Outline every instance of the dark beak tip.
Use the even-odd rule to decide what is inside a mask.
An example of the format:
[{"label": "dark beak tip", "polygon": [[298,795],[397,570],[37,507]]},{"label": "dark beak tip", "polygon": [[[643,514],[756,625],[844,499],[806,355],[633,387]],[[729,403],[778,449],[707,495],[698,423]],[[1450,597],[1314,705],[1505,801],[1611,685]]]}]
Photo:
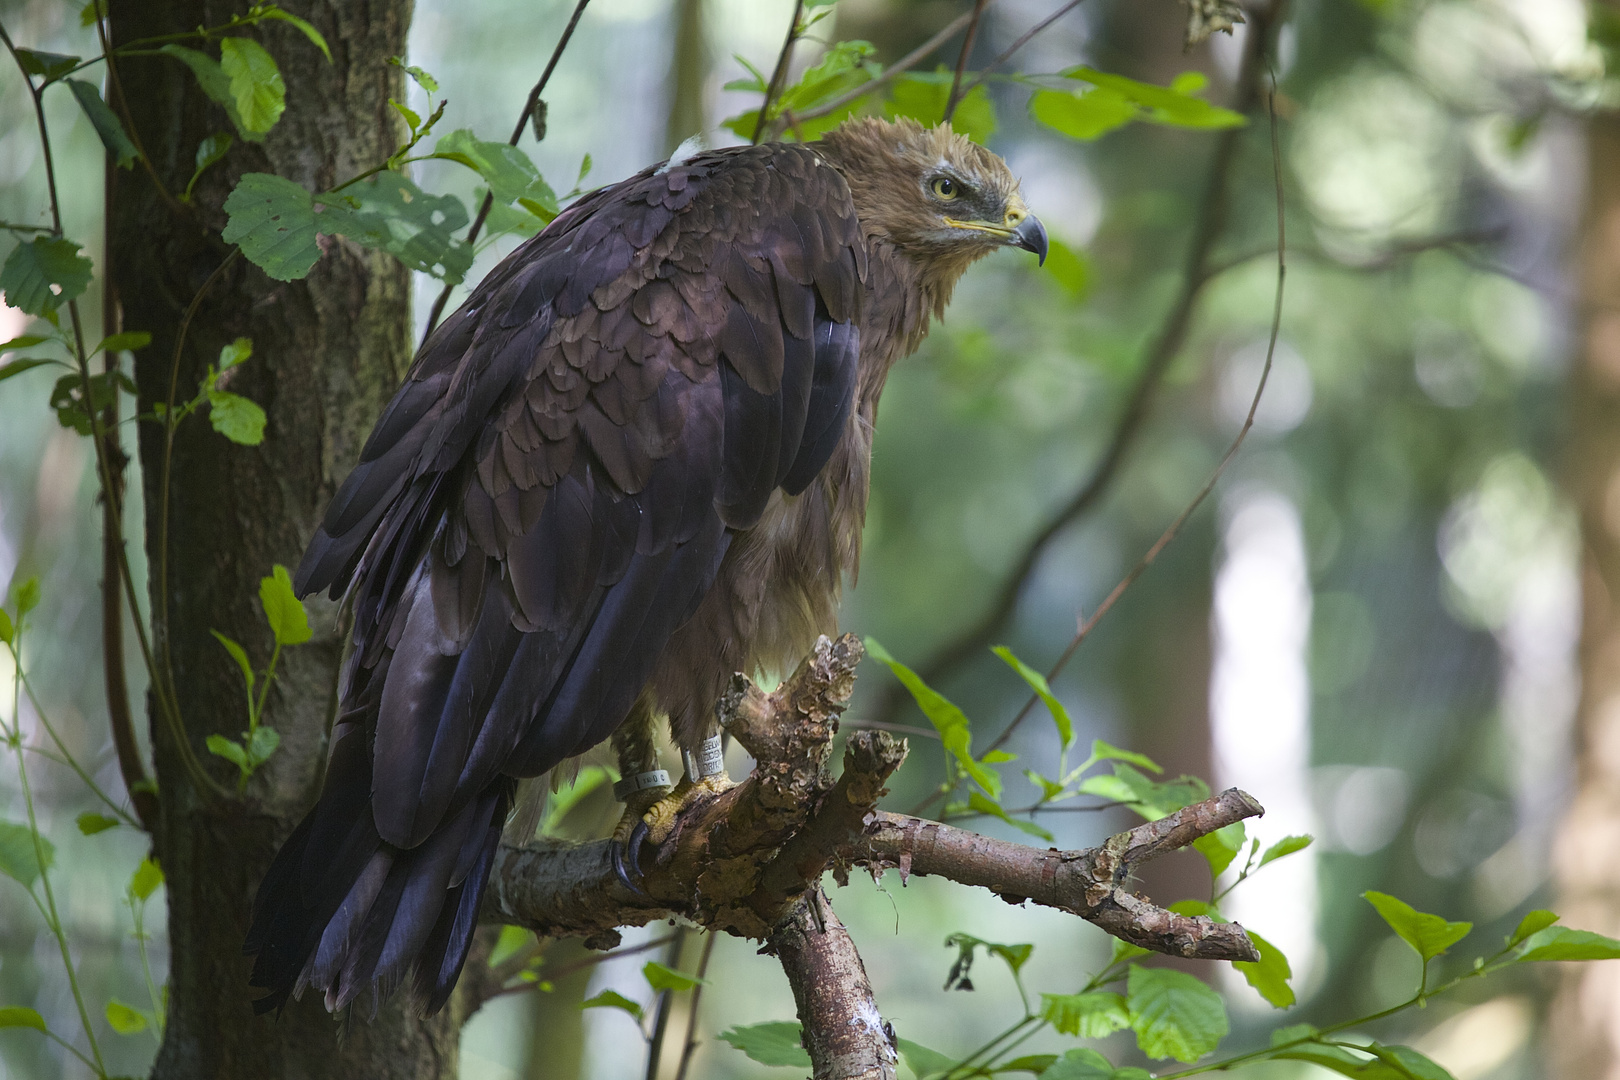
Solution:
[{"label": "dark beak tip", "polygon": [[1013,231],[1013,242],[1018,246],[1037,255],[1039,265],[1043,266],[1048,253],[1049,242],[1045,228],[1037,217],[1030,215]]}]

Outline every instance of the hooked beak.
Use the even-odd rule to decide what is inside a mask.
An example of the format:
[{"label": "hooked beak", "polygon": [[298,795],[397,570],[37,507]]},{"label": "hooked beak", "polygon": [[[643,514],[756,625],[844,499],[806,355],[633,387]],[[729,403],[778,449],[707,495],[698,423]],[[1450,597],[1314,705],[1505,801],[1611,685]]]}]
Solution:
[{"label": "hooked beak", "polygon": [[1011,233],[1008,242],[1036,254],[1038,258],[1039,265],[1043,265],[1048,252],[1048,239],[1046,231],[1038,218],[1031,214],[1026,216]]}]

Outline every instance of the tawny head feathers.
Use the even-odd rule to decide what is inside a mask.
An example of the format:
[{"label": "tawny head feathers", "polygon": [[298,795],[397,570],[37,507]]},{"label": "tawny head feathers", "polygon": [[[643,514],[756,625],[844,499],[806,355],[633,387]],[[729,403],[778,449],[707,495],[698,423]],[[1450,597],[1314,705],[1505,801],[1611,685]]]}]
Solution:
[{"label": "tawny head feathers", "polygon": [[970,263],[998,248],[1012,244],[1035,252],[1044,260],[1046,245],[1045,229],[1024,205],[1017,180],[1000,157],[943,125],[927,129],[909,118],[892,121],[864,118],[848,121],[824,137],[818,149],[844,175],[864,229],[887,239],[923,270],[926,277],[940,281],[944,294]]}]

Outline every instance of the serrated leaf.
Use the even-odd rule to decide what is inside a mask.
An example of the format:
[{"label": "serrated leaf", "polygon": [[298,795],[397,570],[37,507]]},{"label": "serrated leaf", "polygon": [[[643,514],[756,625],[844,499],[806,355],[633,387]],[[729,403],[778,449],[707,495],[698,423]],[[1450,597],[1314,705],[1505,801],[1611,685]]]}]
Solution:
[{"label": "serrated leaf", "polygon": [[675,971],[662,964],[655,962],[647,962],[643,968],[643,976],[654,991],[668,991],[679,992],[689,990],[699,985],[706,985],[706,980]]},{"label": "serrated leaf", "polygon": [[97,88],[87,81],[66,78],[65,82],[106,148],[118,166],[127,169],[132,168],[139,155],[137,149],[127,134],[118,118],[102,99]]},{"label": "serrated leaf", "polygon": [[[910,117],[931,128],[941,123],[954,77],[953,71],[941,68],[935,72],[910,72],[902,75],[893,82],[889,98],[883,107],[887,118]],[[961,97],[951,119],[951,129],[982,145],[986,143],[996,129],[997,124],[993,105],[985,85],[980,84]]]},{"label": "serrated leaf", "polygon": [[109,1000],[105,1008],[105,1016],[108,1023],[117,1034],[124,1035],[136,1034],[146,1029],[147,1020],[143,1013],[114,999]]},{"label": "serrated leaf", "polygon": [[248,771],[248,760],[246,750],[242,745],[219,734],[208,735],[205,741],[206,749],[211,753],[231,762],[244,772]]},{"label": "serrated leaf", "polygon": [[1139,1048],[1148,1056],[1156,1059],[1171,1058],[1188,1064],[1214,1050],[1230,1028],[1221,996],[1194,976],[1167,968],[1145,968],[1134,964],[1129,968],[1127,1002]]},{"label": "serrated leaf", "polygon": [[629,1014],[639,1021],[642,1016],[642,1006],[638,1003],[630,1000],[614,991],[606,990],[581,1003],[581,1009],[598,1008],[612,1008],[619,1009]]},{"label": "serrated leaf", "polygon": [[433,76],[422,68],[406,64],[399,56],[389,58],[388,63],[401,68],[425,91],[430,95],[438,92],[439,84]]},{"label": "serrated leaf", "polygon": [[278,644],[285,646],[302,644],[311,638],[312,632],[304,607],[295,594],[289,572],[284,565],[275,564],[271,575],[261,579],[259,594],[267,619]]},{"label": "serrated leaf", "polygon": [[465,206],[454,195],[429,195],[399,173],[388,172],[320,197],[325,206],[317,218],[317,228],[324,233],[340,234],[366,246],[389,253],[410,268],[433,275],[451,284],[460,283],[471,265],[474,249],[456,234],[469,222]]},{"label": "serrated leaf", "polygon": [[206,392],[210,407],[209,418],[213,429],[239,445],[259,445],[263,440],[267,418],[261,407],[246,397],[227,391],[211,389]]},{"label": "serrated leaf", "polygon": [[92,279],[93,267],[92,261],[79,254],[80,245],[63,237],[46,235],[17,245],[0,268],[0,293],[4,293],[7,304],[31,315],[47,315],[82,294]]},{"label": "serrated leaf", "polygon": [[245,361],[251,357],[253,349],[252,340],[246,337],[240,337],[221,348],[217,365],[218,372],[222,374],[231,368]]},{"label": "serrated leaf", "polygon": [[958,1063],[956,1058],[936,1051],[910,1040],[900,1038],[896,1040],[897,1048],[914,1075],[920,1080],[945,1075]]},{"label": "serrated leaf", "polygon": [[285,85],[276,63],[267,50],[251,39],[243,37],[227,37],[220,41],[221,53],[220,68],[228,80],[237,115],[241,118],[244,134],[262,135],[272,129],[285,109]]},{"label": "serrated leaf", "polygon": [[1274,945],[1250,929],[1248,935],[1258,949],[1261,959],[1257,962],[1233,962],[1233,967],[1241,973],[1250,986],[1275,1008],[1285,1009],[1295,1004],[1296,996],[1288,982],[1292,975],[1291,967],[1284,953]]},{"label": "serrated leaf", "polygon": [[1599,960],[1620,958],[1620,941],[1597,933],[1553,926],[1530,934],[1524,941],[1524,950],[1516,959],[1529,962]]},{"label": "serrated leaf", "polygon": [[1101,1038],[1115,1031],[1130,1027],[1131,1019],[1123,996],[1109,992],[1092,992],[1079,994],[1063,995],[1042,993],[1041,1015],[1060,1033],[1090,1039]]},{"label": "serrated leaf", "polygon": [[1261,857],[1257,867],[1262,867],[1273,861],[1290,855],[1306,848],[1312,843],[1314,838],[1307,834],[1288,836],[1270,846]]},{"label": "serrated leaf", "polygon": [[999,799],[1001,792],[1001,777],[994,771],[986,768],[971,754],[971,728],[968,719],[961,709],[930,687],[908,667],[895,659],[872,637],[865,638],[866,650],[873,658],[886,665],[903,684],[939,734],[944,748],[952,754],[962,771],[972,778],[991,799]]},{"label": "serrated leaf", "polygon": [[735,1027],[720,1034],[720,1038],[758,1063],[770,1066],[811,1068],[811,1060],[801,1041],[802,1029],[799,1023],[782,1021]]},{"label": "serrated leaf", "polygon": [[1553,911],[1538,908],[1526,914],[1521,920],[1513,934],[1507,941],[1507,945],[1517,945],[1536,933],[1558,922],[1560,917]]},{"label": "serrated leaf", "polygon": [[249,141],[262,142],[265,134],[249,128],[237,107],[231,79],[225,72],[220,62],[202,52],[174,44],[161,46],[158,51],[183,62],[192,72],[205,95],[224,108],[233,125],[242,136]]},{"label": "serrated leaf", "polygon": [[1193,846],[1207,860],[1212,878],[1218,878],[1231,864],[1246,843],[1246,832],[1242,822],[1236,822],[1195,840]]},{"label": "serrated leaf", "polygon": [[1446,952],[1450,947],[1463,939],[1472,930],[1472,922],[1451,922],[1438,915],[1419,912],[1398,898],[1377,891],[1366,891],[1362,895],[1399,936],[1415,949],[1425,962]]},{"label": "serrated leaf", "polygon": [[16,881],[25,888],[31,888],[40,875],[39,851],[43,853],[44,868],[48,870],[54,864],[55,846],[44,836],[38,836],[39,847],[36,851],[34,833],[25,825],[8,822],[0,822],[0,872]]},{"label": "serrated leaf", "polygon": [[1117,1074],[1111,1063],[1098,1052],[1089,1048],[1076,1048],[1068,1051],[1040,1074],[1039,1080],[1111,1080]]},{"label": "serrated leaf", "polygon": [[970,809],[982,813],[988,814],[1025,833],[1051,843],[1054,838],[1052,833],[1031,820],[1011,817],[1000,804],[986,797],[978,791],[970,791],[968,804]]},{"label": "serrated leaf", "polygon": [[0,382],[38,367],[55,365],[62,366],[58,361],[40,358],[31,358],[21,357],[0,366]]},{"label": "serrated leaf", "polygon": [[248,173],[243,176],[223,204],[229,219],[222,235],[225,242],[239,245],[244,255],[273,279],[284,281],[296,280],[307,276],[320,256],[312,195],[300,185],[272,174]]},{"label": "serrated leaf", "polygon": [[991,650],[1019,675],[1043,701],[1054,721],[1060,736],[1060,746],[1065,749],[1074,741],[1072,720],[1066,708],[1053,694],[1046,678],[1043,674],[1030,667],[1013,654],[1006,646],[996,646]]},{"label": "serrated leaf", "polygon": [[16,48],[15,53],[20,64],[28,74],[44,77],[48,80],[59,78],[71,71],[82,62],[81,57],[23,48]]},{"label": "serrated leaf", "polygon": [[328,45],[322,34],[307,21],[272,5],[259,11],[261,18],[287,22],[295,27],[322,52],[329,63],[333,61],[332,55]]},{"label": "serrated leaf", "polygon": [[146,857],[133,873],[129,886],[129,891],[137,900],[144,901],[149,899],[157,889],[164,884],[164,875],[158,863]]},{"label": "serrated leaf", "polygon": [[47,1033],[48,1028],[41,1014],[32,1008],[19,1006],[0,1007],[0,1028],[30,1028]]},{"label": "serrated leaf", "polygon": [[256,769],[267,761],[279,747],[280,737],[277,731],[262,724],[252,731],[246,742],[245,751],[250,768]]},{"label": "serrated leaf", "polygon": [[82,835],[89,836],[117,827],[121,822],[117,819],[93,812],[85,812],[78,815],[75,820],[78,828]]}]

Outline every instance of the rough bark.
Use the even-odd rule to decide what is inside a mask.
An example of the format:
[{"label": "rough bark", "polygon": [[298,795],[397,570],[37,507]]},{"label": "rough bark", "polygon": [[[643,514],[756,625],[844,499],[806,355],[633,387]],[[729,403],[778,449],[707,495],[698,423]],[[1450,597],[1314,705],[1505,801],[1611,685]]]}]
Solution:
[{"label": "rough bark", "polygon": [[[1577,719],[1577,788],[1555,849],[1555,870],[1561,896],[1558,909],[1568,923],[1611,935],[1620,934],[1620,866],[1615,857],[1620,818],[1620,646],[1620,121],[1613,113],[1597,112],[1588,121],[1587,213],[1578,265],[1581,282],[1583,349],[1568,392],[1572,422],[1569,485],[1580,513],[1583,614],[1579,655],[1582,683]],[[1558,1076],[1573,1080],[1615,1080],[1620,1077],[1620,970],[1609,964],[1569,965],[1549,1015],[1551,1056]]]},{"label": "rough bark", "polygon": [[[306,280],[280,284],[237,258],[202,297],[179,355],[178,387],[184,401],[223,345],[242,335],[254,341],[254,358],[235,374],[231,388],[262,404],[270,422],[259,447],[230,445],[199,416],[182,425],[175,447],[169,551],[169,648],[186,737],[206,768],[231,787],[234,769],[203,751],[209,733],[238,737],[246,725],[241,678],[209,630],[240,640],[261,667],[272,644],[256,599],[259,580],[277,563],[292,565],[411,356],[408,273],[391,258],[336,242]],[[189,783],[167,728],[151,721],[163,820],[153,843],[167,875],[171,964],[169,1025],[154,1075],[167,1078],[444,1077],[455,1075],[460,1017],[455,1009],[424,1023],[402,994],[338,1039],[338,1027],[313,998],[290,1007],[280,1019],[253,1015],[241,946],[255,889],[274,850],[307,808],[318,779],[341,650],[334,609],[313,604],[316,639],[283,655],[267,721],[282,735],[281,748],[238,800],[205,800]],[[161,196],[145,173],[122,174],[111,204],[111,260],[125,328],[153,333],[135,368],[143,414],[166,397],[182,314],[228,254],[219,237],[224,196],[244,171],[272,171],[314,189],[329,187],[385,158],[399,134],[387,100],[402,97],[401,73],[385,61],[405,52],[411,0],[292,0],[283,6],[314,23],[333,48],[331,65],[293,28],[280,22],[245,31],[278,58],[287,88],[287,111],[262,144],[237,139],[224,163],[203,176],[190,211]],[[127,58],[118,69],[135,130],[169,192],[185,188],[201,138],[231,126],[184,66],[166,56]],[[244,6],[234,0],[111,0],[113,43],[225,23]],[[158,543],[162,434],[155,424],[142,424],[140,442],[150,565],[162,565]]]}]

